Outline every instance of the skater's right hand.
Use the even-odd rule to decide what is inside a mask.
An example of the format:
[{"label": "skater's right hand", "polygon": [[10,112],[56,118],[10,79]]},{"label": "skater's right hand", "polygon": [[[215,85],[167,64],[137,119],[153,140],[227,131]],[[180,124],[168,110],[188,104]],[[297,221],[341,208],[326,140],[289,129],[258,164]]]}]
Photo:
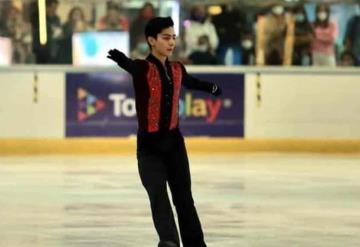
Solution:
[{"label": "skater's right hand", "polygon": [[116,49],[112,49],[108,51],[108,56],[106,57],[118,63],[121,61],[121,58],[123,54],[118,50]]}]

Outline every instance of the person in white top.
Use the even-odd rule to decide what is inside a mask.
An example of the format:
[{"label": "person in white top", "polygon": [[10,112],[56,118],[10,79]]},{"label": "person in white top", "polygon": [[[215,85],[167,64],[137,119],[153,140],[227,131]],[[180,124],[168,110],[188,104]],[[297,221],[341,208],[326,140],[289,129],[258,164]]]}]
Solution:
[{"label": "person in white top", "polygon": [[[196,5],[192,7],[191,12],[190,21],[185,22],[184,33],[184,39],[186,47],[185,50],[185,55],[188,56],[197,51],[205,51],[210,50],[211,53],[214,54],[219,42],[217,34],[215,27],[208,17],[206,7],[203,5]],[[209,40],[209,44],[203,44],[205,43],[200,41],[205,38]]]}]

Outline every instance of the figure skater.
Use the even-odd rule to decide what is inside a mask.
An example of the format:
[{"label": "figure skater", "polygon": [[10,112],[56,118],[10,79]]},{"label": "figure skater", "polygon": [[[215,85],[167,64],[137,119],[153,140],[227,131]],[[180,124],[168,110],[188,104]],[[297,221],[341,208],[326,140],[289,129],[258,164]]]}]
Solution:
[{"label": "figure skater", "polygon": [[147,192],[150,200],[153,222],[159,237],[158,247],[180,247],[180,241],[167,191],[167,182],[169,186],[177,212],[181,239],[184,247],[206,247],[202,229],[191,192],[191,182],[188,158],[183,136],[179,129],[179,121],[178,110],[180,89],[183,84],[187,89],[200,90],[216,96],[221,95],[221,89],[217,84],[200,80],[189,75],[182,64],[168,59],[175,47],[176,41],[172,19],[168,17],[155,17],[148,22],[145,28],[145,36],[150,48],[150,53],[145,60],[141,59],[131,60],[121,52],[115,49],[110,50],[107,57],[116,62],[119,66],[132,75],[135,92],[137,117],[138,118],[137,153],[138,167],[141,181]]}]

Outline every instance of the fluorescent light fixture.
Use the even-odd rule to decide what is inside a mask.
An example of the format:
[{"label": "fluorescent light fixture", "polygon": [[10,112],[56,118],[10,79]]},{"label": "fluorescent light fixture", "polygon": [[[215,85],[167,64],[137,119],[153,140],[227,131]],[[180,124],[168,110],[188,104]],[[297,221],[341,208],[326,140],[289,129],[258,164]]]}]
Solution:
[{"label": "fluorescent light fixture", "polygon": [[222,11],[221,6],[217,5],[213,5],[209,7],[208,10],[209,14],[214,15],[218,15],[222,13]]},{"label": "fluorescent light fixture", "polygon": [[46,20],[46,0],[38,0],[38,4],[39,20],[39,27],[40,39],[40,43],[41,45],[45,45],[47,42],[47,30],[46,25],[47,27]]}]

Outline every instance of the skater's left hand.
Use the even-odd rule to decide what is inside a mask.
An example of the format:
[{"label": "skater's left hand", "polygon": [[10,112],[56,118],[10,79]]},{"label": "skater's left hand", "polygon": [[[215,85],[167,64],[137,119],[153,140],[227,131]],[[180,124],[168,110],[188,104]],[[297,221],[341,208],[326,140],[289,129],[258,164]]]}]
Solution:
[{"label": "skater's left hand", "polygon": [[218,96],[222,94],[222,89],[218,85],[214,83],[212,89],[211,94],[215,96]]}]

